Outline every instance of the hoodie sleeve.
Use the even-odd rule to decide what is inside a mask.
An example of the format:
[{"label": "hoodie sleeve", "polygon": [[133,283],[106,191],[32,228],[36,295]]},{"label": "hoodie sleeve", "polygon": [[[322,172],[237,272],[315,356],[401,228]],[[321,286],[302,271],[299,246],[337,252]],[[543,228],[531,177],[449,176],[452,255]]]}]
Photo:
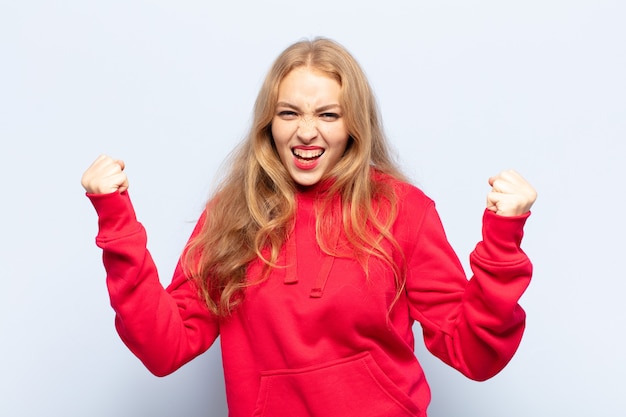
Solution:
[{"label": "hoodie sleeve", "polygon": [[485,380],[497,374],[510,360],[519,346],[525,325],[525,314],[518,301],[530,282],[532,271],[531,262],[520,247],[525,222],[529,214],[513,217],[503,217],[486,210],[483,216],[482,240],[470,255],[470,264],[474,275],[468,280],[458,259],[448,241],[433,202],[429,201],[418,216],[413,213],[412,227],[408,228],[412,248],[407,253],[407,278],[406,289],[409,300],[411,316],[421,324],[427,348],[436,356],[468,377],[477,380]]},{"label": "hoodie sleeve", "polygon": [[[160,283],[156,267],[146,246],[147,238],[144,227],[138,222],[131,202],[127,192],[108,194],[87,194],[97,212],[99,228],[96,243],[103,251],[103,261],[107,276],[106,280],[112,306],[116,314],[115,325],[122,340],[154,375],[163,376],[173,372],[192,359],[207,350],[215,340],[219,332],[218,320],[212,315],[201,300],[195,288],[185,276],[179,262],[175,270],[172,282],[165,290]],[[202,218],[193,233],[198,232]]]}]

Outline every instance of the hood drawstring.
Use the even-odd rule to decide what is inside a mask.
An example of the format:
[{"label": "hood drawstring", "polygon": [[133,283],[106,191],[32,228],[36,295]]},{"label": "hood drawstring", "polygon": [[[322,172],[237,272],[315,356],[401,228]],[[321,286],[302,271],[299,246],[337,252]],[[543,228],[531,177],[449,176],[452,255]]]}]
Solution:
[{"label": "hood drawstring", "polygon": [[[325,286],[331,271],[335,256],[325,254],[324,256],[325,258],[323,262],[319,271],[313,287],[311,290],[310,297],[313,298],[321,298]],[[333,236],[332,247],[336,249],[339,238],[339,232]]]},{"label": "hood drawstring", "polygon": [[298,282],[297,273],[297,255],[295,239],[295,230],[291,237],[287,239],[286,246],[286,274],[284,280],[284,284],[294,284]]},{"label": "hood drawstring", "polygon": [[[286,241],[286,258],[287,262],[286,269],[286,274],[283,283],[289,285],[298,283],[297,270],[297,245],[295,233]],[[321,298],[327,281],[329,276],[334,262],[335,256],[324,254],[324,259],[321,265],[313,286],[310,293],[310,298]],[[332,235],[331,247],[336,249],[339,239],[339,233],[337,233]]]}]

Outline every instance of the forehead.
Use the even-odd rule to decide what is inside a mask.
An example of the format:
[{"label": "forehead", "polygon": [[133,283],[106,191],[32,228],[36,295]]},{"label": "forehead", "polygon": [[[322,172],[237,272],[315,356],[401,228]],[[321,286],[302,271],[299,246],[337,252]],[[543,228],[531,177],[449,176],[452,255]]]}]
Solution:
[{"label": "forehead", "polygon": [[334,100],[338,101],[341,91],[341,86],[337,80],[331,76],[321,71],[308,67],[298,67],[289,72],[282,80],[279,84],[278,91],[278,100],[290,99],[305,98],[313,99],[313,98]]}]

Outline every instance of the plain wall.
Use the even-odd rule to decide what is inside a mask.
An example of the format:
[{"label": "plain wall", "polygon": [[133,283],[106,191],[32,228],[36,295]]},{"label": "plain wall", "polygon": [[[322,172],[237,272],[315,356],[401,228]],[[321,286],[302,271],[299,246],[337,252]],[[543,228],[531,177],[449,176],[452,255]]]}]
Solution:
[{"label": "plain wall", "polygon": [[156,379],[124,346],[114,331],[99,250],[95,247],[96,216],[80,185],[81,174],[101,152],[126,160],[136,212],[149,233],[149,247],[167,285],[177,259],[227,154],[248,130],[252,105],[264,74],[282,48],[304,37],[323,35],[343,43],[363,65],[378,96],[387,132],[406,173],[436,201],[450,240],[464,262],[480,236],[480,221],[490,176],[508,167],[518,169],[540,192],[522,245],[535,264],[534,280],[521,302],[528,314],[526,334],[514,359],[499,375],[484,383],[471,382],[427,353],[418,332],[416,352],[425,369],[433,392],[431,417],[623,416],[626,412],[624,278],[626,110],[626,3],[619,1],[384,1],[354,0],[330,2],[256,1],[26,1],[0,2],[0,278],[0,416],[226,416],[219,345],[170,376]]}]

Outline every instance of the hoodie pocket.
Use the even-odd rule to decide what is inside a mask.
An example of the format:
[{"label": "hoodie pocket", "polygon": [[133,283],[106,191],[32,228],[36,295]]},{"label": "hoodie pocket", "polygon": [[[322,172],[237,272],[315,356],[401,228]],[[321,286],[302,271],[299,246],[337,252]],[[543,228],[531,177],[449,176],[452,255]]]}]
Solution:
[{"label": "hoodie pocket", "polygon": [[403,417],[424,415],[407,395],[401,391],[380,368],[368,352],[306,368],[269,371],[261,373],[261,382],[254,417],[332,417],[336,416],[347,417],[351,416],[366,417]]}]

